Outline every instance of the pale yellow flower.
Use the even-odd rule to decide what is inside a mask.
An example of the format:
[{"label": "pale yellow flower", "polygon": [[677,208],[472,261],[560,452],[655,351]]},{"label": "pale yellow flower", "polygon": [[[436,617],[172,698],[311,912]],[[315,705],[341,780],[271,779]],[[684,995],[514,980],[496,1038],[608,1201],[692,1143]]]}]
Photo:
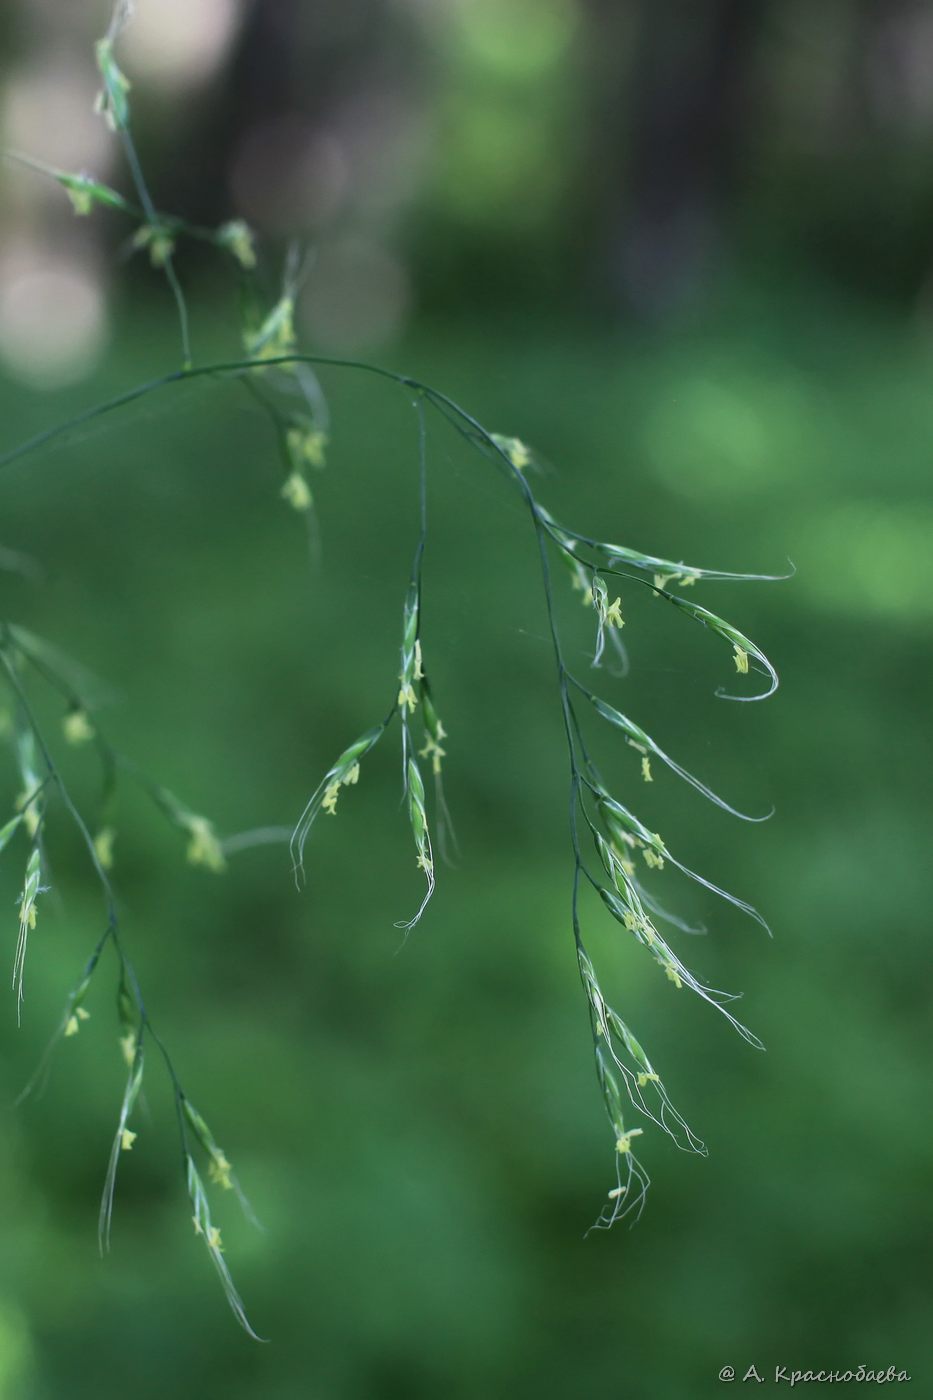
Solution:
[{"label": "pale yellow flower", "polygon": [[299,471],[293,471],[288,477],[281,490],[281,495],[297,512],[304,512],[311,509],[313,502],[312,494],[305,478]]},{"label": "pale yellow flower", "polygon": [[624,621],[621,614],[621,597],[617,597],[607,608],[605,614],[604,621],[606,625],[618,628],[624,627]]},{"label": "pale yellow flower", "polygon": [[95,731],[86,712],[82,709],[72,709],[65,717],[63,721],[63,733],[68,744],[77,745],[88,742],[94,737]]},{"label": "pale yellow flower", "polygon": [[312,427],[296,426],[289,429],[286,436],[289,453],[293,462],[321,470],[325,465],[325,450],[328,440],[327,435],[320,430]]},{"label": "pale yellow flower", "polygon": [[94,839],[94,850],[101,867],[105,870],[110,870],[113,865],[113,849],[116,833],[113,828],[105,827],[98,832]]},{"label": "pale yellow flower", "polygon": [[446,756],[446,752],[432,735],[428,734],[425,737],[425,745],[419,752],[419,756],[426,758],[430,757],[432,761],[432,771],[436,774],[440,774],[442,770],[442,760]]},{"label": "pale yellow flower", "polygon": [[193,865],[202,865],[213,872],[218,873],[225,869],[226,864],[221,845],[211,822],[203,816],[189,815],[184,820],[184,824],[188,830],[191,838],[186,853],[188,862]]},{"label": "pale yellow flower", "polygon": [[418,698],[411,683],[403,680],[399,691],[397,704],[401,707],[407,706],[410,713],[414,712],[417,706]]},{"label": "pale yellow flower", "polygon": [[212,1157],[208,1167],[209,1180],[227,1190],[234,1188],[231,1176],[232,1168],[224,1153],[219,1151]]}]

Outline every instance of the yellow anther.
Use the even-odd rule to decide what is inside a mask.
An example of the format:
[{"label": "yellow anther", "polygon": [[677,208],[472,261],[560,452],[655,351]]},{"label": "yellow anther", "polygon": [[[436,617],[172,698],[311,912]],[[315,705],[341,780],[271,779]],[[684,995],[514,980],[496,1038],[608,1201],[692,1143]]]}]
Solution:
[{"label": "yellow anther", "polygon": [[503,453],[504,452],[512,466],[517,470],[521,471],[531,463],[532,455],[528,447],[518,438],[492,434],[492,439]]},{"label": "yellow anther", "polygon": [[[442,760],[446,756],[446,752],[432,735],[427,734],[425,738],[425,746],[419,751],[419,756],[426,758],[430,757],[432,761],[432,771],[436,774],[440,774],[442,770]],[[438,735],[444,733],[438,724]]]},{"label": "yellow anther", "polygon": [[137,248],[144,248],[148,250],[151,265],[155,268],[160,269],[166,266],[173,254],[175,245],[172,237],[163,229],[150,224],[139,229],[133,239],[133,246]]},{"label": "yellow anther", "polygon": [[312,494],[305,478],[299,471],[293,471],[286,480],[281,490],[281,495],[297,512],[304,512],[311,509],[313,502]]},{"label": "yellow anther", "polygon": [[410,713],[414,712],[417,706],[418,698],[410,681],[406,681],[402,677],[402,684],[399,691],[397,704],[401,707],[407,706]]},{"label": "yellow anther", "polygon": [[98,832],[94,839],[94,850],[101,867],[105,870],[111,869],[113,865],[113,849],[116,833],[111,827],[105,827]]},{"label": "yellow anther", "polygon": [[327,435],[319,429],[309,426],[296,426],[289,429],[286,435],[286,440],[290,456],[296,467],[302,464],[317,469],[325,467],[325,450],[328,440]]},{"label": "yellow anther", "polygon": [[217,874],[225,869],[226,863],[220,842],[210,821],[202,816],[190,815],[184,818],[184,824],[190,833],[190,839],[186,854],[188,862],[193,865],[202,865]]},{"label": "yellow anther", "polygon": [[322,801],[322,810],[332,815],[336,815],[336,806],[341,784],[339,777],[331,780],[326,788]]},{"label": "yellow anther", "polygon": [[76,215],[85,216],[91,213],[94,202],[91,192],[85,187],[78,185],[66,185],[65,189]]},{"label": "yellow anther", "polygon": [[606,625],[618,628],[624,627],[624,621],[621,614],[621,597],[617,597],[606,609],[605,614],[604,621]]},{"label": "yellow anther", "polygon": [[74,746],[90,741],[94,736],[95,732],[87,714],[83,709],[78,708],[70,710],[63,720],[63,731],[66,741]]},{"label": "yellow anther", "polygon": [[212,1158],[208,1166],[208,1176],[211,1181],[227,1190],[233,1189],[233,1183],[231,1175],[232,1167],[222,1151],[218,1151]]}]

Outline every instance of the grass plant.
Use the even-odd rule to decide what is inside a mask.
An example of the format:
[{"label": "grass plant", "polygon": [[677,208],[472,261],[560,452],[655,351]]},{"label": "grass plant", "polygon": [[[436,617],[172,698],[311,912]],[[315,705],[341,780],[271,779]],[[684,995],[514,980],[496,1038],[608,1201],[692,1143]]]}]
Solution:
[{"label": "grass plant", "polygon": [[[400,599],[398,672],[382,677],[386,703],[323,771],[290,835],[292,870],[299,885],[312,854],[315,823],[333,818],[352,825],[352,797],[377,746],[396,733],[405,813],[421,888],[412,912],[398,924],[406,937],[426,913],[438,879],[437,860],[454,842],[442,781],[449,737],[428,675],[433,649],[423,625],[431,427],[453,431],[507,480],[524,505],[538,558],[565,746],[570,850],[569,921],[590,1022],[597,1077],[612,1135],[614,1175],[599,1227],[641,1214],[649,1181],[634,1145],[653,1126],[687,1152],[706,1153],[706,1147],[673,1104],[659,1071],[624,1016],[608,1003],[583,928],[598,915],[584,909],[584,892],[590,888],[625,938],[642,947],[672,992],[687,989],[718,1011],[750,1045],[761,1042],[730,1010],[734,997],[701,981],[673,947],[678,936],[696,931],[657,902],[654,875],[668,864],[768,929],[755,907],[692,870],[637,816],[635,796],[619,794],[601,774],[584,731],[593,722],[636,755],[640,783],[654,783],[656,764],[664,765],[713,804],[745,821],[766,819],[741,812],[678,762],[642,727],[569,667],[555,596],[557,577],[583,605],[578,625],[592,627],[594,669],[611,686],[629,667],[622,635],[628,598],[641,589],[724,644],[722,698],[741,702],[765,699],[778,687],[775,668],[753,640],[690,596],[702,585],[773,578],[688,565],[580,533],[550,514],[532,484],[536,453],[518,438],[490,431],[449,396],[428,384],[372,364],[307,354],[297,344],[294,315],[302,262],[293,250],[286,259],[279,295],[271,306],[262,304],[255,236],[240,219],[209,230],[157,210],[144,179],[131,130],[130,83],[117,64],[118,41],[131,7],[121,1],[96,52],[102,87],[97,107],[122,144],[133,193],[127,196],[87,175],[54,169],[32,158],[14,157],[58,182],[82,218],[99,208],[135,222],[132,243],[165,279],[178,312],[181,364],[32,437],[0,457],[3,468],[92,422],[197,378],[237,382],[269,419],[279,463],[282,503],[316,530],[313,478],[326,464],[330,422],[318,373],[337,372],[389,379],[411,403],[419,485],[412,513],[416,544]],[[232,1166],[183,1087],[168,1050],[156,1031],[129,953],[114,888],[115,793],[124,782],[137,786],[178,833],[188,861],[217,876],[242,846],[281,838],[277,831],[220,836],[212,821],[146,774],[106,739],[86,672],[55,645],[10,620],[0,623],[0,668],[9,696],[8,738],[16,757],[21,787],[0,830],[0,853],[24,866],[12,978],[17,1014],[22,1014],[30,942],[46,888],[46,850],[62,813],[76,825],[103,900],[101,934],[65,1002],[57,1029],[29,1090],[45,1075],[55,1046],[81,1032],[89,1016],[83,1001],[106,953],[114,959],[117,1039],[127,1072],[100,1204],[100,1250],[108,1249],[121,1155],[141,1148],[137,1108],[147,1069],[160,1062],[174,1095],[180,1164],[196,1237],[207,1252],[237,1321],[256,1338],[228,1268],[211,1194],[230,1191],[253,1218]],[[243,351],[215,364],[196,362],[180,267],[185,242],[211,244],[236,276],[241,294]],[[58,755],[61,744],[92,748],[102,773],[98,811],[80,811],[64,779]],[[51,689],[61,710],[61,730],[54,737],[39,723],[33,693]],[[19,556],[4,551],[0,568],[19,567]]]}]

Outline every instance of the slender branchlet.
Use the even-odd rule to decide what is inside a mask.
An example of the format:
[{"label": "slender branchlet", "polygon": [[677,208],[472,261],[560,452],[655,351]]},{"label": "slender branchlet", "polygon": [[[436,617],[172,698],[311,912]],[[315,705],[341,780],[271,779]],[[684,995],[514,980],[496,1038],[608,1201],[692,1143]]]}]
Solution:
[{"label": "slender branchlet", "polygon": [[[636,755],[636,783],[654,784],[660,764],[725,812],[751,822],[766,819],[741,812],[674,759],[642,726],[572,673],[567,664],[551,567],[556,562],[595,623],[593,666],[599,669],[611,647],[616,679],[630,669],[621,637],[630,589],[644,588],[729,644],[738,693],[716,690],[724,699],[761,700],[777,689],[777,673],[761,648],[733,625],[682,593],[703,583],[774,579],[790,575],[740,574],[679,563],[585,535],[554,518],[531,487],[535,453],[516,436],[493,433],[445,393],[410,377],[362,362],[305,354],[298,347],[295,320],[303,266],[298,248],[289,249],[276,302],[264,306],[254,277],[258,254],[253,233],[239,218],[208,229],[159,211],[145,182],[131,131],[129,84],[114,51],[132,10],[129,0],[119,0],[110,27],[95,49],[102,85],[97,108],[121,142],[133,192],[129,196],[85,174],[59,170],[24,155],[13,158],[58,182],[81,217],[100,207],[134,221],[133,242],[165,276],[176,302],[182,347],[182,366],[93,406],[0,455],[2,469],[79,428],[187,381],[228,379],[242,385],[268,419],[274,436],[282,500],[312,525],[314,500],[309,478],[325,466],[331,424],[317,372],[330,369],[377,376],[401,389],[412,404],[417,430],[417,532],[402,604],[398,677],[384,678],[392,701],[385,715],[352,740],[320,778],[290,835],[291,866],[299,887],[305,880],[307,843],[319,815],[336,816],[345,789],[355,789],[375,747],[398,719],[403,801],[425,890],[415,916],[397,925],[407,932],[422,918],[436,885],[433,830],[441,856],[455,843],[441,781],[447,736],[428,677],[424,633],[424,567],[428,537],[428,413],[448,425],[506,476],[527,510],[539,563],[568,768],[571,877],[570,919],[577,963],[588,1007],[598,1082],[613,1136],[615,1181],[596,1226],[641,1214],[649,1182],[632,1144],[647,1131],[629,1116],[629,1108],[685,1150],[705,1154],[706,1148],[673,1104],[659,1072],[624,1018],[608,1003],[583,938],[584,892],[591,889],[620,931],[646,950],[674,990],[688,989],[720,1013],[750,1045],[761,1043],[728,1009],[735,997],[707,985],[689,969],[657,923],[687,935],[700,931],[660,904],[651,881],[668,864],[767,928],[758,910],[683,864],[631,808],[602,776],[588,748],[581,713]],[[0,826],[0,855],[24,862],[12,977],[18,1018],[23,1007],[27,948],[43,892],[50,823],[61,810],[77,828],[103,897],[103,929],[68,997],[50,1044],[24,1094],[43,1085],[55,1046],[78,1035],[90,1014],[84,1002],[106,951],[116,960],[118,1044],[127,1075],[105,1178],[99,1225],[101,1250],[109,1248],[117,1171],[123,1153],[134,1150],[140,1129],[132,1127],[149,1051],[168,1075],[175,1106],[182,1173],[196,1235],[202,1239],[236,1320],[255,1338],[228,1267],[207,1190],[231,1191],[254,1221],[229,1159],[184,1091],[167,1048],[155,1030],[124,940],[112,878],[118,863],[117,795],[126,784],[141,790],[180,835],[188,862],[220,875],[236,850],[283,840],[280,827],[221,837],[213,823],[111,746],[100,727],[101,686],[53,644],[11,620],[0,622],[0,675],[5,680],[11,708],[0,712],[0,737],[13,745],[20,785]],[[188,240],[210,245],[235,269],[241,283],[243,355],[216,363],[193,363],[187,305],[175,263]],[[93,816],[78,809],[57,757],[58,743],[94,752],[100,770],[100,794]],[[31,696],[36,686],[52,692],[61,708],[61,732],[54,743],[39,725]],[[744,692],[744,678],[754,671],[766,677],[766,688]],[[19,568],[18,557],[0,550],[0,568]]]},{"label": "slender branchlet", "polygon": [[[152,1041],[170,1078],[178,1112],[183,1162],[187,1179],[187,1100],[167,1048],[154,1030],[133,965],[125,952],[111,877],[114,829],[99,823],[95,836],[72,796],[50,742],[40,728],[24,677],[31,671],[64,701],[61,740],[64,745],[94,744],[100,757],[102,777],[101,813],[112,810],[118,773],[128,773],[188,837],[187,860],[216,871],[223,868],[223,855],[211,822],[196,815],[112,748],[73,683],[81,669],[66,663],[58,670],[56,650],[20,629],[0,624],[0,671],[6,680],[15,718],[10,728],[22,784],[13,814],[0,830],[0,852],[23,831],[29,839],[13,974],[18,1019],[24,999],[24,975],[28,934],[36,925],[36,900],[45,888],[41,882],[49,796],[57,796],[78,829],[104,896],[106,925],[65,1005],[58,1025],[36,1071],[20,1099],[44,1084],[54,1050],[61,1040],[75,1037],[91,1016],[84,1003],[105,948],[112,947],[118,963],[118,1045],[128,1073],[104,1183],[99,1220],[99,1236],[102,1253],[109,1248],[117,1170],[121,1154],[133,1149],[138,1133],[129,1125],[143,1082],[145,1040]],[[247,1215],[254,1219],[227,1160],[205,1128],[203,1133],[194,1131],[211,1158],[210,1179],[223,1187],[234,1187]],[[253,1336],[225,1265],[218,1264],[219,1237],[214,1226],[207,1245],[236,1316]]]}]

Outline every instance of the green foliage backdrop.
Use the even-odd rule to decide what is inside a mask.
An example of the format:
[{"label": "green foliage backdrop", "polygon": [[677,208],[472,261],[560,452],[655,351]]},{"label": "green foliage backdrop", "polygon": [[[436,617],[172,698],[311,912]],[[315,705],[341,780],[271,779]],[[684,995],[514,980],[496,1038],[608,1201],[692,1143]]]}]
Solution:
[{"label": "green foliage backdrop", "polygon": [[[203,1394],[301,1396],[598,1394],[633,1376],[652,1395],[712,1394],[723,1363],[918,1365],[925,1289],[919,1234],[930,1159],[925,1125],[921,806],[916,763],[924,743],[928,596],[917,587],[920,476],[933,426],[925,392],[930,357],[911,338],[848,309],[860,351],[847,352],[808,310],[775,309],[763,338],[758,303],[678,345],[633,356],[575,326],[495,327],[443,325],[397,350],[398,363],[452,387],[491,423],[519,431],[556,464],[545,490],[583,521],[667,550],[746,567],[796,561],[794,581],[740,590],[735,610],[783,665],[784,688],[768,707],[722,707],[711,696],[716,677],[701,645],[685,653],[656,607],[633,608],[627,632],[634,672],[609,690],[735,799],[778,806],[770,825],[739,829],[660,773],[653,792],[674,838],[716,879],[756,898],[776,929],[775,942],[688,892],[688,904],[714,931],[694,957],[705,973],[747,990],[742,1013],[770,1048],[758,1055],[632,959],[620,959],[613,981],[712,1149],[705,1162],[655,1144],[652,1197],[638,1227],[583,1239],[606,1187],[605,1140],[570,941],[559,725],[528,523],[481,461],[435,429],[428,630],[445,635],[440,676],[451,734],[448,787],[463,853],[403,951],[391,923],[417,894],[393,762],[386,755],[309,847],[310,888],[299,896],[278,847],[243,853],[222,880],[186,867],[178,840],[141,806],[122,805],[117,868],[131,947],[192,1094],[210,1110],[267,1227],[264,1236],[225,1219],[244,1294],[271,1346],[257,1349],[237,1333],[190,1237],[169,1140],[170,1104],[158,1098],[119,1184],[112,1257],[95,1257],[96,1201],[121,1087],[107,1005],[93,1002],[88,1030],[61,1046],[45,1097],[4,1115],[3,1385],[10,1396]],[[310,567],[301,523],[280,503],[263,420],[231,386],[192,387],[12,469],[3,482],[5,536],[48,565],[43,584],[7,584],[21,620],[79,651],[115,691],[107,725],[124,747],[231,829],[292,821],[317,773],[365,718],[395,652],[398,598],[413,536],[414,438],[405,405],[392,391],[332,375],[333,464],[319,483],[323,559]],[[28,1076],[96,929],[99,912],[76,845],[61,841],[46,924],[33,947],[23,1031],[4,1031],[7,1102]],[[12,439],[34,426],[47,401],[7,392],[2,420]],[[133,376],[148,372],[171,330],[154,322]],[[608,957],[614,935],[591,910],[598,951]],[[127,382],[125,357],[94,389]],[[17,875],[3,868],[3,898],[12,910]],[[77,750],[73,781],[91,782]]]},{"label": "green foliage backdrop", "polygon": [[[395,925],[421,898],[394,753],[378,748],[307,846],[308,888],[296,891],[286,845],[242,850],[222,877],[186,863],[184,839],[128,789],[119,802],[114,870],[127,946],[186,1087],[227,1149],[265,1228],[218,1217],[261,1347],[237,1330],[194,1236],[179,1175],[170,1096],[151,1078],[119,1176],[110,1256],[97,1257],[97,1205],[125,1079],[107,980],[94,985],[80,1033],[61,1042],[45,1092],[16,1105],[100,930],[100,896],[75,833],[56,825],[41,919],[31,941],[21,1030],[12,993],[0,1029],[0,1399],[406,1400],[721,1395],[720,1370],[900,1368],[928,1386],[929,1277],[928,750],[933,565],[928,220],[931,133],[922,6],[713,2],[708,7],[554,0],[321,0],[313,6],[141,1],[124,43],[139,147],[158,204],[206,224],[247,217],[264,238],[260,274],[272,304],[286,241],[295,234],[314,249],[296,313],[303,346],[371,358],[448,392],[490,428],[533,445],[541,502],[592,535],[729,570],[797,574],[783,584],[707,585],[702,600],[756,638],[781,671],[782,689],[766,706],[724,705],[714,697],[730,654],[648,595],[623,590],[631,673],[602,692],[740,808],[777,811],[765,825],[740,827],[658,766],[649,789],[630,750],[602,736],[601,764],[688,863],[762,908],[775,939],[666,870],[661,897],[711,932],[688,943],[692,964],[711,984],[745,992],[740,1016],[768,1046],[761,1055],[633,951],[594,901],[584,923],[610,999],[630,1017],[711,1156],[683,1155],[658,1134],[647,1159],[654,1186],[638,1226],[588,1234],[611,1185],[608,1142],[571,938],[566,763],[534,534],[510,485],[438,421],[429,428],[430,516],[423,623],[449,738],[444,777],[462,852],[403,948]],[[228,832],[292,825],[332,758],[385,711],[417,522],[417,419],[395,386],[334,369],[323,374],[333,420],[327,470],[313,478],[319,538],[285,502],[270,423],[238,384],[191,381],[83,428],[0,472],[0,545],[37,566],[0,575],[4,614],[75,654],[99,680],[100,716],[115,744]],[[54,182],[5,166],[0,211],[0,450],[179,362],[169,293],[110,212],[78,222]],[[16,0],[0,14],[1,143],[127,188],[93,104],[93,49],[110,7]],[[235,297],[196,247],[179,258],[198,362],[228,359],[241,334]],[[570,662],[586,676],[593,620],[570,595],[559,602]],[[22,867],[4,855],[0,886],[12,964]],[[97,791],[91,756],[66,749],[68,782],[83,800]],[[21,786],[8,755],[0,792]]]}]

